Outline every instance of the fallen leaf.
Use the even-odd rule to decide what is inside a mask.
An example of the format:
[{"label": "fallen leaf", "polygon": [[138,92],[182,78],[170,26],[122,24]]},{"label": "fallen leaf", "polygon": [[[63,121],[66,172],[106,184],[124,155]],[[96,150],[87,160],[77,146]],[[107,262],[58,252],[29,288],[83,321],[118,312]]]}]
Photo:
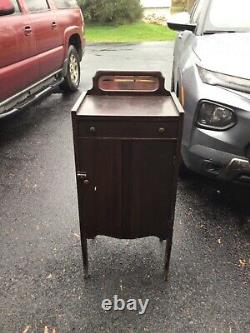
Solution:
[{"label": "fallen leaf", "polygon": [[28,333],[28,332],[31,327],[32,326],[26,326],[25,331],[24,329],[23,333]]},{"label": "fallen leaf", "polygon": [[73,234],[76,238],[80,239],[80,235],[76,233],[73,233]]},{"label": "fallen leaf", "polygon": [[245,259],[240,259],[239,262],[239,267],[244,268],[246,267],[247,263]]}]

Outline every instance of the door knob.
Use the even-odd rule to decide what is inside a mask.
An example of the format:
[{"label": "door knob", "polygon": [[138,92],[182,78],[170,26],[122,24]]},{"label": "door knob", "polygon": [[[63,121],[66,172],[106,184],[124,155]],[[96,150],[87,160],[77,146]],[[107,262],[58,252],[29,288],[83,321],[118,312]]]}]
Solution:
[{"label": "door knob", "polygon": [[91,134],[95,134],[96,133],[96,129],[93,125],[92,128],[91,126],[89,130]]},{"label": "door knob", "polygon": [[166,129],[162,127],[158,129],[159,134],[164,135],[166,133]]}]

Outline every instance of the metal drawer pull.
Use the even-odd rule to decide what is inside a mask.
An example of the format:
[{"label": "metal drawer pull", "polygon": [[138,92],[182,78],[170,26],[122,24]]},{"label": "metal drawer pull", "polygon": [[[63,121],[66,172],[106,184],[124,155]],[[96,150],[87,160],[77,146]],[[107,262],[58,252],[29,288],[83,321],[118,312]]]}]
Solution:
[{"label": "metal drawer pull", "polygon": [[166,129],[162,127],[158,129],[159,134],[164,135],[166,133]]},{"label": "metal drawer pull", "polygon": [[96,128],[92,126],[92,128],[91,126],[89,130],[91,134],[95,134],[96,132]]}]

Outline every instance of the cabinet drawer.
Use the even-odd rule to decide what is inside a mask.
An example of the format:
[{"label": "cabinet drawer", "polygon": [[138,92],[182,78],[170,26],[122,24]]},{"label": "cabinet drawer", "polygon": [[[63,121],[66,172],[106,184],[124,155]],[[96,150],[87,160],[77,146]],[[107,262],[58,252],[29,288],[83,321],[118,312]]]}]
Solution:
[{"label": "cabinet drawer", "polygon": [[178,138],[178,122],[173,121],[171,122],[160,122],[155,121],[149,122],[140,122],[136,121],[134,122],[114,121],[110,122],[98,121],[77,121],[77,133],[79,137],[104,137],[135,138]]}]

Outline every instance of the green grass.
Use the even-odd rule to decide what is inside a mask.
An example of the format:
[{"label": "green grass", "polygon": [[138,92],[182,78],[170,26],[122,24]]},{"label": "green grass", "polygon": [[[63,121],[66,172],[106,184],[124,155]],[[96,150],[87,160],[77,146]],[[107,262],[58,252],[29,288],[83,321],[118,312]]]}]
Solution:
[{"label": "green grass", "polygon": [[166,27],[168,26],[162,26],[154,24],[149,24],[141,22],[136,23],[117,26],[110,26],[90,25],[86,24],[86,36],[88,44],[93,43],[132,43],[152,41],[164,41],[173,40],[177,34]]}]

